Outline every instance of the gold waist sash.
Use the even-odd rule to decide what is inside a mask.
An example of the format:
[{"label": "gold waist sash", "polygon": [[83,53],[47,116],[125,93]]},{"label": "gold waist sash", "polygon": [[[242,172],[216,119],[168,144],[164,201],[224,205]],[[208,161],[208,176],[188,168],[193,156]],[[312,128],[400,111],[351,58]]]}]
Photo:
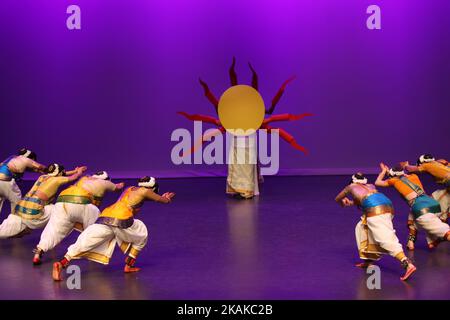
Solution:
[{"label": "gold waist sash", "polygon": [[392,206],[386,205],[380,205],[374,207],[368,208],[364,210],[364,215],[367,217],[372,217],[385,214],[394,214],[394,209]]},{"label": "gold waist sash", "polygon": [[126,219],[121,219],[109,217],[99,217],[96,223],[101,224],[107,225],[120,228],[121,229],[126,229],[132,226],[134,222],[134,218],[133,217]]}]

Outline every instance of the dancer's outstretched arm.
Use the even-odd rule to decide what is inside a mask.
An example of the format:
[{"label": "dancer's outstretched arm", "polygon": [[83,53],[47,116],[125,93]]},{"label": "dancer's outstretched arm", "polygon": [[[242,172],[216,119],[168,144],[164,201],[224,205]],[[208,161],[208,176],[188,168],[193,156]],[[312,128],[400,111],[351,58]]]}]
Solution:
[{"label": "dancer's outstretched arm", "polygon": [[104,187],[105,190],[113,192],[116,191],[122,190],[125,184],[124,182],[116,183],[113,182],[109,180],[102,180],[99,182],[103,183]]},{"label": "dancer's outstretched arm", "polygon": [[375,185],[379,187],[389,187],[388,181],[384,180],[385,176],[388,171],[388,167],[383,163],[380,163],[381,172],[379,174],[375,182]]},{"label": "dancer's outstretched arm", "polygon": [[70,182],[77,180],[87,169],[86,165],[81,167],[78,167],[73,170],[69,171],[66,172],[67,178],[69,183]]},{"label": "dancer's outstretched arm", "polygon": [[161,196],[149,189],[146,193],[145,196],[147,200],[151,200],[156,202],[165,203],[170,203],[172,198],[176,195],[174,194],[176,193],[170,192],[165,193]]},{"label": "dancer's outstretched arm", "polygon": [[420,168],[418,166],[410,165],[408,161],[405,161],[400,163],[401,167],[406,170],[410,173],[416,173],[420,172]]},{"label": "dancer's outstretched arm", "polygon": [[338,203],[342,206],[350,206],[354,205],[354,202],[347,197],[348,191],[348,186],[347,186],[336,196],[335,201]]},{"label": "dancer's outstretched arm", "polygon": [[31,159],[27,159],[27,169],[35,172],[44,173],[46,166],[37,162],[37,161]]}]

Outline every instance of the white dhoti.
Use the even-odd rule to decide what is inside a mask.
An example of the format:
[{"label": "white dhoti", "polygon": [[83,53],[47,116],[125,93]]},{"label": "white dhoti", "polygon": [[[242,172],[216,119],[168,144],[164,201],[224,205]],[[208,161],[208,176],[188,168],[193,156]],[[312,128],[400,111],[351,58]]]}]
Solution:
[{"label": "white dhoti", "polygon": [[71,259],[76,259],[85,258],[103,264],[108,264],[113,253],[116,243],[124,253],[135,259],[140,251],[144,248],[147,243],[148,237],[148,232],[144,223],[140,220],[134,219],[133,225],[129,228],[123,229],[102,224],[93,224],[81,233],[76,242],[68,248],[66,258]]},{"label": "white dhoti", "polygon": [[426,233],[427,243],[430,244],[437,240],[442,240],[450,231],[450,226],[447,224],[441,221],[438,214],[427,213],[422,215],[415,219],[415,226],[419,229],[423,229]]},{"label": "white dhoti", "polygon": [[17,203],[21,200],[22,196],[21,191],[16,183],[14,179],[10,180],[12,181],[0,181],[0,212],[2,208],[4,201],[7,200],[9,201],[11,206],[11,211],[12,213]]},{"label": "white dhoti", "polygon": [[41,235],[40,241],[37,247],[44,252],[46,252],[54,248],[75,229],[81,232],[94,223],[97,219],[99,214],[99,210],[95,205],[89,204],[76,204],[59,202],[54,205],[54,209],[49,221]]},{"label": "white dhoti", "polygon": [[228,164],[227,186],[226,191],[229,194],[239,194],[244,197],[251,197],[259,194],[259,175],[257,163],[257,156],[256,139],[254,135],[247,137],[233,137],[230,148]]},{"label": "white dhoti", "polygon": [[4,239],[19,236],[26,232],[31,230],[44,228],[48,222],[54,209],[54,204],[48,205],[43,208],[43,214],[37,219],[26,219],[14,214],[10,214],[2,223],[0,226],[0,239]]},{"label": "white dhoti", "polygon": [[382,254],[388,254],[399,259],[399,255],[403,255],[403,248],[399,241],[392,223],[393,215],[391,214],[382,214],[375,216],[366,218],[366,223],[364,223],[363,219],[357,224],[355,231],[356,239],[360,258],[366,260],[379,260]]},{"label": "white dhoti", "polygon": [[436,190],[436,191],[432,193],[432,197],[439,202],[442,211],[440,216],[439,216],[442,221],[447,221],[448,215],[450,212],[450,192],[446,189],[442,189],[444,190]]}]

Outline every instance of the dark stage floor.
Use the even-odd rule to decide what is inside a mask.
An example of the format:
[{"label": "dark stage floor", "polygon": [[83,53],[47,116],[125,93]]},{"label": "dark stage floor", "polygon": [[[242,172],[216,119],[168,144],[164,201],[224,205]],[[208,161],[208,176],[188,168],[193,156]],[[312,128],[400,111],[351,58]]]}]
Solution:
[{"label": "dark stage floor", "polygon": [[[367,290],[365,272],[352,266],[357,260],[354,228],[360,216],[356,209],[341,209],[333,200],[349,177],[324,176],[318,177],[268,177],[262,188],[262,194],[258,199],[242,201],[227,198],[224,194],[225,178],[172,179],[160,181],[162,191],[177,191],[177,197],[171,205],[149,203],[144,206],[139,218],[145,222],[149,230],[149,243],[137,263],[144,269],[138,274],[126,275],[122,273],[123,255],[117,250],[110,266],[105,266],[85,261],[75,261],[82,269],[82,290],[68,290],[65,283],[54,283],[50,275],[52,261],[63,254],[68,245],[74,241],[75,233],[54,251],[46,255],[42,267],[32,267],[32,250],[40,235],[39,230],[24,238],[0,241],[0,299],[382,299],[450,299],[450,246],[445,242],[433,252],[427,251],[423,234],[419,236],[417,248],[412,256],[419,270],[407,284],[399,280],[401,270],[396,260],[386,256],[381,261],[381,290]],[[397,210],[395,225],[401,241],[405,244],[407,207],[392,190],[385,193],[393,199]],[[103,205],[111,203],[117,195],[110,195]],[[31,183],[21,183],[22,190],[26,190]],[[3,219],[9,206],[5,204],[2,214]]]}]

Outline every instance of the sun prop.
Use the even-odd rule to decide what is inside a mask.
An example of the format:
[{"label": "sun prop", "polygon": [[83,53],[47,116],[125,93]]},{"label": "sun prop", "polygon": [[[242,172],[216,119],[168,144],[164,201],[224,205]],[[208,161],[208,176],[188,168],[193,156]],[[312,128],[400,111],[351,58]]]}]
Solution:
[{"label": "sun prop", "polygon": [[[295,138],[283,129],[268,125],[273,122],[284,121],[292,121],[299,120],[305,117],[314,115],[310,113],[305,113],[296,115],[285,113],[287,114],[271,115],[285,90],[287,85],[295,79],[295,77],[291,77],[283,83],[272,100],[271,105],[269,109],[265,109],[264,101],[258,91],[258,76],[249,62],[249,66],[252,73],[252,80],[251,87],[246,85],[238,85],[237,76],[235,70],[235,59],[234,57],[229,71],[231,87],[224,92],[219,101],[211,91],[206,83],[199,78],[200,83],[204,90],[205,95],[215,108],[218,118],[210,116],[197,114],[189,114],[180,111],[178,114],[182,115],[188,119],[194,121],[201,121],[215,125],[218,129],[212,135],[222,134],[226,131],[234,135],[244,136],[249,135],[260,129],[265,129],[270,133],[274,130],[278,130],[280,137],[296,149],[301,151],[307,154],[307,150],[296,142]],[[192,147],[191,152],[194,152],[197,145],[201,145],[206,141],[210,141],[211,134],[203,136],[201,141]],[[270,115],[265,119],[265,114]]]},{"label": "sun prop", "polygon": [[221,97],[218,104],[218,112],[219,120],[223,127],[231,134],[241,136],[250,135],[260,128],[263,122],[265,114],[265,109],[264,102],[260,94],[252,87],[245,85],[237,85],[231,87],[224,92]]}]

